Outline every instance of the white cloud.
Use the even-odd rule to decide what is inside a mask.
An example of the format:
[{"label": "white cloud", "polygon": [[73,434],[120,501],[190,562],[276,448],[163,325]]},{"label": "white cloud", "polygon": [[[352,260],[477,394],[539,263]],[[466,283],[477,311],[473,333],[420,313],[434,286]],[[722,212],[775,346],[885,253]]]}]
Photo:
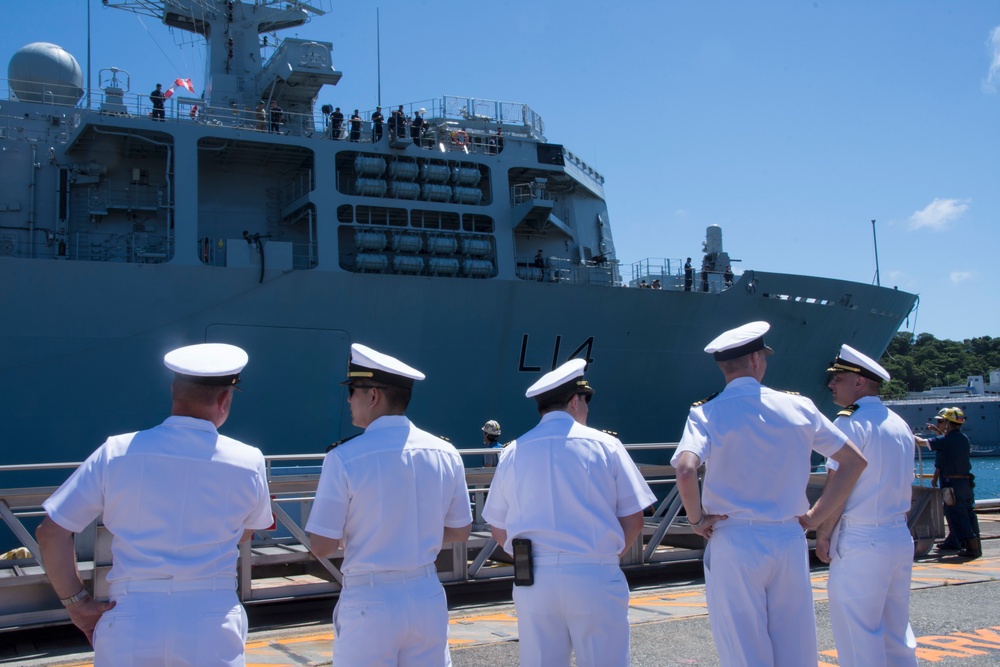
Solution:
[{"label": "white cloud", "polygon": [[991,30],[990,37],[987,42],[987,49],[991,58],[990,66],[988,74],[982,85],[984,91],[993,93],[996,92],[998,83],[1000,83],[1000,25]]},{"label": "white cloud", "polygon": [[950,279],[953,284],[957,285],[962,282],[970,279],[973,277],[973,273],[968,271],[954,271],[950,273]]},{"label": "white cloud", "polygon": [[909,219],[910,229],[929,228],[936,231],[944,230],[964,214],[968,209],[970,200],[946,199],[935,198],[932,202],[923,209],[912,214]]}]

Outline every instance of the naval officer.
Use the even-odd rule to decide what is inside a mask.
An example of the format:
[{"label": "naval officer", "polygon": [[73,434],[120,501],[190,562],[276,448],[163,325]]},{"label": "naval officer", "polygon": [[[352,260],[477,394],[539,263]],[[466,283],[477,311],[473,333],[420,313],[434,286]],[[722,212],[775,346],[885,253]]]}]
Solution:
[{"label": "naval officer", "polygon": [[[846,344],[827,370],[830,374],[829,386],[835,404],[842,407],[834,423],[861,451],[868,463],[844,506],[823,522],[817,530],[817,557],[831,563],[828,586],[830,617],[840,665],[847,667],[882,665],[889,667],[916,667],[915,642],[908,620],[913,544],[907,522],[913,484],[914,435],[903,419],[887,408],[878,397],[881,382],[890,380],[890,374],[874,360]],[[828,485],[839,475],[837,462],[831,461],[828,467]]]},{"label": "naval officer", "polygon": [[[183,664],[205,666],[243,666],[248,619],[236,595],[237,544],[250,538],[253,530],[267,528],[272,522],[264,458],[259,450],[217,433],[229,415],[235,389],[249,356],[240,348],[223,344],[201,344],[176,349],[165,356],[164,363],[175,375],[171,386],[172,412],[165,422],[149,430],[111,437],[95,451],[43,505],[48,515],[36,531],[47,576],[71,618],[95,646],[94,666]],[[73,533],[82,531],[103,512],[103,522],[112,535],[113,565],[108,577],[111,603],[96,602],[82,584],[75,562]]]},{"label": "naval officer", "polygon": [[347,380],[352,423],[366,431],[330,450],[325,457],[313,507],[306,526],[315,555],[329,558],[343,545],[343,589],[333,613],[335,636],[332,661],[335,666],[438,667],[451,664],[447,643],[448,614],[445,595],[434,564],[443,544],[468,540],[472,518],[462,459],[453,445],[417,428],[405,415],[415,381],[424,380],[424,374],[394,358],[363,345],[352,344]]},{"label": "naval officer", "polygon": [[516,540],[531,540],[521,548],[531,551],[533,584],[515,586],[513,594],[518,620],[520,664],[524,667],[569,667],[571,648],[580,667],[627,667],[629,660],[628,587],[619,565],[620,557],[635,541],[643,526],[643,510],[656,499],[619,439],[586,426],[593,390],[584,376],[585,360],[574,359],[542,377],[526,391],[526,397],[535,398],[542,421],[533,429],[504,447],[483,513],[497,542],[518,559]]},{"label": "naval officer", "polygon": [[[708,539],[704,560],[707,600],[711,629],[722,667],[801,667],[817,663],[815,614],[809,577],[808,550],[803,528],[814,528],[845,500],[866,462],[855,446],[805,397],[773,390],[761,384],[772,349],[763,342],[770,325],[759,320],[723,333],[706,345],[705,351],[713,355],[727,382],[722,392],[691,407],[682,439],[671,462],[677,469],[677,486],[693,531]],[[806,495],[812,450],[839,462],[840,470],[811,509]],[[704,491],[699,494],[698,469],[705,463]]]}]

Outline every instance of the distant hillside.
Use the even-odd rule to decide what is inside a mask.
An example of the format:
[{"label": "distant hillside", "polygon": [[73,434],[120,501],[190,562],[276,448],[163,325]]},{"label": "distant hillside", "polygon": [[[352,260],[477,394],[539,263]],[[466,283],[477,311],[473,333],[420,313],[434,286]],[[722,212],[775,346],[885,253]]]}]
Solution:
[{"label": "distant hillside", "polygon": [[988,370],[1000,368],[1000,339],[987,336],[969,339],[960,342],[949,340],[938,340],[932,334],[923,333],[916,335],[903,332],[895,334],[880,362],[892,376],[892,380],[883,384],[881,395],[885,398],[902,398],[909,391],[923,391],[932,387],[964,384],[969,375],[982,375],[988,378]]}]

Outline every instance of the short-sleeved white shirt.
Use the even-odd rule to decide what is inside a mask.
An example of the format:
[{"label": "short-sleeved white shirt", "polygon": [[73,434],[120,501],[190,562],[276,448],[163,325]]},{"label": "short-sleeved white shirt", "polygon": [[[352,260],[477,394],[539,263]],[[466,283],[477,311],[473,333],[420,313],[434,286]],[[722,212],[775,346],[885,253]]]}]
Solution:
[{"label": "short-sleeved white shirt", "polygon": [[617,556],[625,547],[624,534],[618,518],[634,514],[655,502],[655,496],[620,441],[609,435],[577,423],[565,410],[545,413],[537,426],[506,447],[501,455],[482,515],[486,521],[507,533],[506,552],[512,553],[511,541],[515,538],[532,539],[532,549],[535,554],[563,553],[593,556]]},{"label": "short-sleeved white shirt", "polygon": [[827,456],[834,455],[848,440],[806,397],[773,390],[749,376],[733,379],[720,394],[708,401],[691,408],[683,436],[671,463],[676,466],[681,452],[693,452],[706,466],[702,500],[705,513],[726,514],[730,517],[768,521],[785,521],[804,514],[810,508],[806,493],[811,466],[811,451]]},{"label": "short-sleeved white shirt", "polygon": [[[834,423],[860,450],[868,462],[846,503],[843,516],[864,523],[885,522],[909,511],[912,496],[914,449],[914,436],[905,421],[886,407],[877,396],[864,396],[857,401],[857,409],[849,416],[838,416]],[[838,466],[836,461],[830,460],[827,466],[834,471]]]},{"label": "short-sleeved white shirt", "polygon": [[43,505],[50,518],[65,529],[79,533],[103,512],[104,524],[112,534],[113,567],[108,576],[108,582],[172,579],[187,580],[235,576],[239,541],[245,529],[263,529],[272,524],[265,463],[260,450],[219,434],[211,421],[172,415],[163,424],[145,431],[111,437],[85,461]]},{"label": "short-sleeved white shirt", "polygon": [[382,416],[371,423],[364,433],[327,453],[318,485],[314,505],[306,525],[307,532],[344,541],[345,554],[342,571],[347,574],[413,569],[433,563],[441,549],[444,527],[459,528],[469,525],[472,520],[469,495],[461,456],[453,445],[416,427],[404,416]]}]

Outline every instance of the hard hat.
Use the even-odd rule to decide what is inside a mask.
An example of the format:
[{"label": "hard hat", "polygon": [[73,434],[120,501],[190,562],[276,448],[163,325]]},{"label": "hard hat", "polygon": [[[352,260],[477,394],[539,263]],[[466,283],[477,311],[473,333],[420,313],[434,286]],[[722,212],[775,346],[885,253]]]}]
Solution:
[{"label": "hard hat", "polygon": [[488,420],[483,426],[481,430],[488,435],[499,436],[501,432],[500,426],[498,422],[494,420]]},{"label": "hard hat", "polygon": [[937,414],[936,419],[942,419],[960,425],[964,423],[965,419],[964,413],[959,407],[954,407],[950,408],[942,408]]}]

